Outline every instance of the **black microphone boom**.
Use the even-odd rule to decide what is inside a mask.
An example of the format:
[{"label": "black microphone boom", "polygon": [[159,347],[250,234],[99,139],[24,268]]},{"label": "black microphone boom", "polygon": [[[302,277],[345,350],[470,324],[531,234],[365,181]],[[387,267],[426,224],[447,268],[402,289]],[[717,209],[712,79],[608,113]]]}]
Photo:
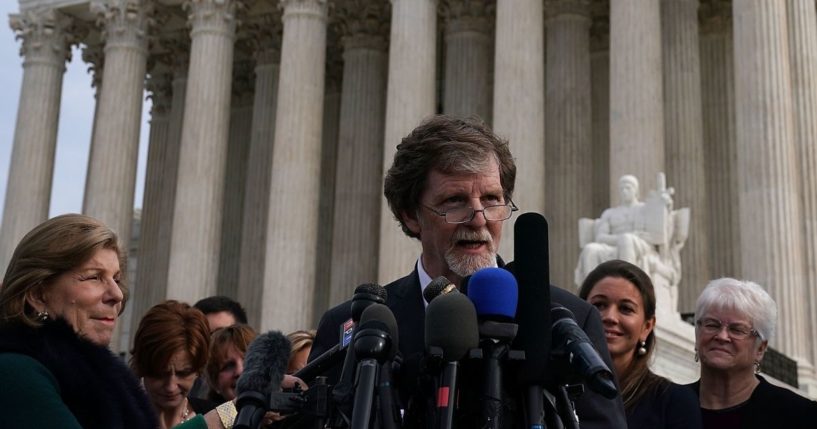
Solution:
[{"label": "black microphone boom", "polygon": [[238,413],[233,428],[238,429],[254,429],[258,428],[267,409],[272,391],[280,391],[280,386],[287,367],[291,348],[289,340],[281,333],[277,331],[271,331],[257,337],[249,346],[245,358],[245,370],[239,378],[236,385],[236,406]]}]

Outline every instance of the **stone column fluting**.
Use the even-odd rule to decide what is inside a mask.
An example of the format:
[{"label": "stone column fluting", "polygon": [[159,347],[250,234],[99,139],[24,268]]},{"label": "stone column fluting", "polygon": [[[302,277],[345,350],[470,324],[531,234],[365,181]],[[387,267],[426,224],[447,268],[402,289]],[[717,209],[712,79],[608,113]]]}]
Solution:
[{"label": "stone column fluting", "polygon": [[330,306],[348,300],[358,283],[376,281],[382,187],[382,169],[386,90],[388,15],[387,3],[358,0],[347,3],[338,10],[343,44],[343,71],[335,188],[330,290]]},{"label": "stone column fluting", "polygon": [[546,125],[546,169],[549,176],[544,183],[546,199],[545,214],[549,220],[550,242],[550,278],[553,283],[567,288],[573,283],[578,251],[578,219],[582,217],[593,217],[592,206],[592,147],[590,32],[590,19],[589,0],[550,0],[546,2],[546,95],[545,99]]},{"label": "stone column fluting", "polygon": [[104,83],[98,96],[83,204],[83,212],[99,219],[117,232],[125,249],[130,238],[130,231],[133,215],[135,185],[147,58],[148,30],[152,23],[153,2],[121,0],[92,1],[91,9],[97,16],[97,24],[101,27],[105,46],[105,62],[102,79]]},{"label": "stone column fluting", "polygon": [[610,181],[610,86],[609,16],[594,16],[591,28],[591,79],[592,155],[592,173],[593,217],[598,217],[603,211],[611,206],[609,181]]},{"label": "stone column fluting", "polygon": [[[515,159],[518,173],[515,188],[516,202],[522,212],[545,213],[545,125],[544,50],[544,16],[542,0],[520,0],[515,2],[498,1],[496,11],[493,128],[497,135],[509,141],[511,151]],[[513,259],[513,218],[506,221],[499,252],[507,260]]]},{"label": "stone column fluting", "polygon": [[237,10],[242,4],[236,0],[187,0],[184,5],[189,14],[191,43],[189,68],[179,156],[179,164],[174,208],[168,281],[168,297],[192,302],[215,293],[217,289],[223,194],[229,127],[233,58]]},{"label": "stone column fluting", "polygon": [[275,312],[263,311],[260,324],[262,330],[274,327],[283,331],[299,329],[312,324],[312,299],[315,288],[315,264],[319,209],[322,120],[323,111],[327,21],[327,0],[280,0],[283,10],[283,32],[271,179],[267,242],[262,309],[276,308]]},{"label": "stone column fluting", "polygon": [[665,133],[664,137],[666,174],[669,185],[677,190],[673,198],[675,208],[690,207],[689,235],[681,253],[682,276],[678,291],[679,301],[677,310],[681,312],[693,312],[697,298],[702,290],[711,278],[709,270],[709,213],[705,171],[699,38],[698,25],[698,0],[662,0],[661,4],[664,108]]},{"label": "stone column fluting", "polygon": [[282,26],[280,13],[270,13],[259,17],[257,21],[248,22],[247,30],[256,40],[255,63],[255,89],[253,103],[251,133],[246,176],[244,204],[241,238],[240,265],[237,294],[238,300],[245,306],[252,325],[258,326],[262,312],[261,301],[264,288],[263,280],[266,248],[267,226],[270,198],[269,192],[270,188],[279,71],[280,67],[280,50]]},{"label": "stone column fluting", "polygon": [[735,118],[735,106],[734,53],[732,37],[731,6],[726,0],[710,0],[702,3],[699,15],[701,20],[700,48],[702,109],[707,187],[710,213],[709,220],[710,272],[712,278],[726,277],[744,278],[740,266],[740,233],[739,210]]},{"label": "stone column fluting", "polygon": [[640,1],[610,1],[611,44],[610,49],[610,189],[612,201],[619,201],[618,180],[623,174],[634,174],[639,180],[642,194],[656,188],[657,173],[664,171],[664,100],[662,86],[661,19],[659,0],[644,0]]},{"label": "stone column fluting", "polygon": [[[401,140],[425,119],[436,112],[437,0],[391,0],[392,5],[387,86],[386,115],[384,136],[383,173],[387,172],[393,161],[397,146]],[[378,282],[384,284],[406,275],[421,253],[419,242],[406,236],[385,201],[381,201],[380,240],[378,264]]]},{"label": "stone column fluting", "polygon": [[323,124],[320,181],[319,225],[318,229],[317,256],[315,261],[316,283],[313,306],[316,318],[320,316],[330,307],[332,257],[332,246],[334,231],[335,196],[338,161],[342,81],[343,77],[343,56],[341,38],[337,33],[338,28],[337,20],[334,24],[330,23],[328,29]]},{"label": "stone column fluting", "polygon": [[20,53],[23,57],[23,79],[18,108],[12,152],[9,168],[2,222],[0,229],[0,271],[5,272],[6,266],[20,239],[34,227],[48,218],[60,108],[62,84],[66,61],[70,59],[71,36],[68,31],[72,20],[54,9],[41,8],[10,16],[10,26],[22,43]]},{"label": "stone column fluting", "polygon": [[[787,3],[790,62],[792,69],[792,95],[794,114],[794,134],[796,153],[799,163],[800,196],[803,210],[801,232],[803,238],[805,278],[810,280],[817,279],[817,146],[817,68],[817,13],[814,0],[792,0]],[[804,310],[810,315],[810,320],[801,322],[804,336],[799,338],[805,344],[812,343],[807,357],[813,365],[817,360],[817,342],[808,340],[815,338],[817,326],[817,288],[803,284],[802,288],[806,289],[808,303]]]},{"label": "stone column fluting", "polygon": [[[152,306],[166,299],[172,225],[179,157],[180,138],[186,86],[189,45],[186,40],[187,34],[180,38],[178,34],[173,37],[162,39],[162,45],[168,49],[165,55],[160,57],[167,67],[167,77],[170,81],[169,96],[166,116],[167,128],[166,135],[161,146],[163,150],[155,157],[160,159],[161,164],[153,163],[150,159],[153,148],[153,138],[149,141],[148,162],[146,176],[146,187],[143,204],[139,262],[136,268],[136,281],[139,292],[132,295],[133,314],[131,332],[135,332],[142,317]],[[151,180],[157,180],[156,193],[148,195],[147,184]],[[148,226],[155,221],[155,232]],[[151,134],[154,123],[152,119],[151,126]],[[149,285],[140,288],[139,285]]]},{"label": "stone column fluting", "polygon": [[164,239],[160,234],[162,192],[166,185],[166,157],[168,146],[172,93],[172,71],[164,68],[163,63],[157,63],[150,72],[150,77],[146,83],[146,88],[152,101],[150,116],[150,131],[148,143],[148,156],[146,166],[144,191],[142,205],[140,229],[138,239],[138,263],[136,267],[136,275],[132,282],[132,295],[137,316],[137,324],[143,312],[164,298],[164,288],[155,283],[154,273],[157,265],[158,248]]},{"label": "stone column fluting", "polygon": [[232,297],[237,296],[241,260],[243,256],[241,249],[243,226],[246,179],[247,180],[249,147],[251,143],[254,96],[254,61],[248,58],[243,58],[234,62],[232,102],[224,182],[219,271],[219,277],[217,285],[217,294]]},{"label": "stone column fluting", "polygon": [[741,235],[744,241],[741,247],[743,276],[765,287],[778,304],[780,334],[771,340],[772,346],[793,358],[805,358],[805,339],[803,329],[805,297],[803,271],[801,207],[799,197],[798,169],[792,106],[791,70],[787,29],[786,3],[761,0],[745,0],[733,3],[735,72],[736,87],[735,94]]},{"label": "stone column fluting", "polygon": [[492,93],[488,90],[491,86],[492,48],[492,35],[495,7],[495,1],[473,0],[448,0],[441,3],[441,14],[445,22],[445,79],[443,101],[443,109],[446,114],[461,117],[476,116],[491,124],[492,102]]}]

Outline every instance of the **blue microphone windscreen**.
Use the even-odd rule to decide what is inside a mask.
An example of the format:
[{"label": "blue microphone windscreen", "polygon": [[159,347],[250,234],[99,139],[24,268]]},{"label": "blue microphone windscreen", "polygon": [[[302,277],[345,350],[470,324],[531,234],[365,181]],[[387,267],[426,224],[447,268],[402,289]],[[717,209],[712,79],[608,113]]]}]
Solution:
[{"label": "blue microphone windscreen", "polygon": [[468,285],[467,293],[474,305],[478,316],[484,318],[503,318],[511,320],[515,317],[518,300],[518,288],[516,280],[512,274],[502,268],[485,268],[472,275]]}]

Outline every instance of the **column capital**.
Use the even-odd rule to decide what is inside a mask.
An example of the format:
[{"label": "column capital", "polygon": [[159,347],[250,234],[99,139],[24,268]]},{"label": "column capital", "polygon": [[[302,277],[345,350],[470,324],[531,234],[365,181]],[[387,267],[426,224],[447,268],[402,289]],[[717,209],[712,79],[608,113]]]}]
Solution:
[{"label": "column capital", "polygon": [[386,51],[388,47],[387,43],[390,25],[390,5],[386,3],[363,0],[350,0],[337,8],[335,16],[337,24],[337,32],[340,36],[344,49],[367,48]]},{"label": "column capital", "polygon": [[153,2],[146,0],[93,0],[90,5],[90,9],[96,16],[96,23],[102,32],[102,38],[105,42],[106,49],[112,47],[135,48],[147,52],[148,35],[149,27],[154,25],[153,17],[154,7]]},{"label": "column capital", "polygon": [[701,0],[698,12],[700,31],[702,34],[725,33],[730,31],[732,27],[732,11],[730,2],[726,0]]},{"label": "column capital", "polygon": [[591,18],[590,0],[546,0],[545,5],[546,17],[549,19],[555,18],[564,15],[574,15],[585,18]]},{"label": "column capital", "polygon": [[256,61],[256,65],[268,65],[280,62],[280,55],[281,43],[283,35],[283,28],[282,17],[279,9],[274,12],[253,17],[244,24],[245,30],[249,36],[249,40]]},{"label": "column capital", "polygon": [[9,19],[9,24],[17,39],[23,41],[20,50],[20,55],[24,57],[24,64],[35,63],[43,63],[65,68],[65,62],[71,60],[71,51],[70,47],[74,40],[71,29],[73,22],[71,18],[54,9],[48,8],[36,8],[17,14],[10,14]]},{"label": "column capital", "polygon": [[192,28],[191,33],[192,38],[198,33],[217,33],[226,35],[234,39],[236,28],[238,24],[237,14],[244,9],[244,3],[240,0],[185,0],[182,6],[184,10],[188,12],[188,20],[189,24]]},{"label": "column capital", "polygon": [[283,20],[285,20],[291,15],[313,15],[318,18],[326,19],[328,12],[328,0],[279,0],[279,6],[283,11]]},{"label": "column capital", "polygon": [[470,32],[489,33],[494,23],[494,18],[496,11],[496,4],[494,0],[485,1],[471,0],[443,0],[438,3],[439,14],[443,17],[447,34],[463,32]]}]

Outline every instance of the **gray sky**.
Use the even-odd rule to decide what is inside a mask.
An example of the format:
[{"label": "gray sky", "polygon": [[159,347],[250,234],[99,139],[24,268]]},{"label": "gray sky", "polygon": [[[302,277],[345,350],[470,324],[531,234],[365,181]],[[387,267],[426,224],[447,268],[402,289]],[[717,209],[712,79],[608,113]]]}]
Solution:
[{"label": "gray sky", "polygon": [[[91,77],[87,70],[87,65],[81,60],[81,52],[75,48],[64,77],[54,173],[49,216],[81,211],[93,119],[94,101]],[[5,0],[0,2],[0,83],[4,91],[4,98],[0,105],[0,201],[5,202],[5,197],[23,69],[19,51],[21,43],[16,41],[8,23],[8,14],[18,12],[17,1]],[[143,190],[147,145],[150,102],[145,100],[143,109],[136,191],[134,200],[136,207],[141,207]]]}]

